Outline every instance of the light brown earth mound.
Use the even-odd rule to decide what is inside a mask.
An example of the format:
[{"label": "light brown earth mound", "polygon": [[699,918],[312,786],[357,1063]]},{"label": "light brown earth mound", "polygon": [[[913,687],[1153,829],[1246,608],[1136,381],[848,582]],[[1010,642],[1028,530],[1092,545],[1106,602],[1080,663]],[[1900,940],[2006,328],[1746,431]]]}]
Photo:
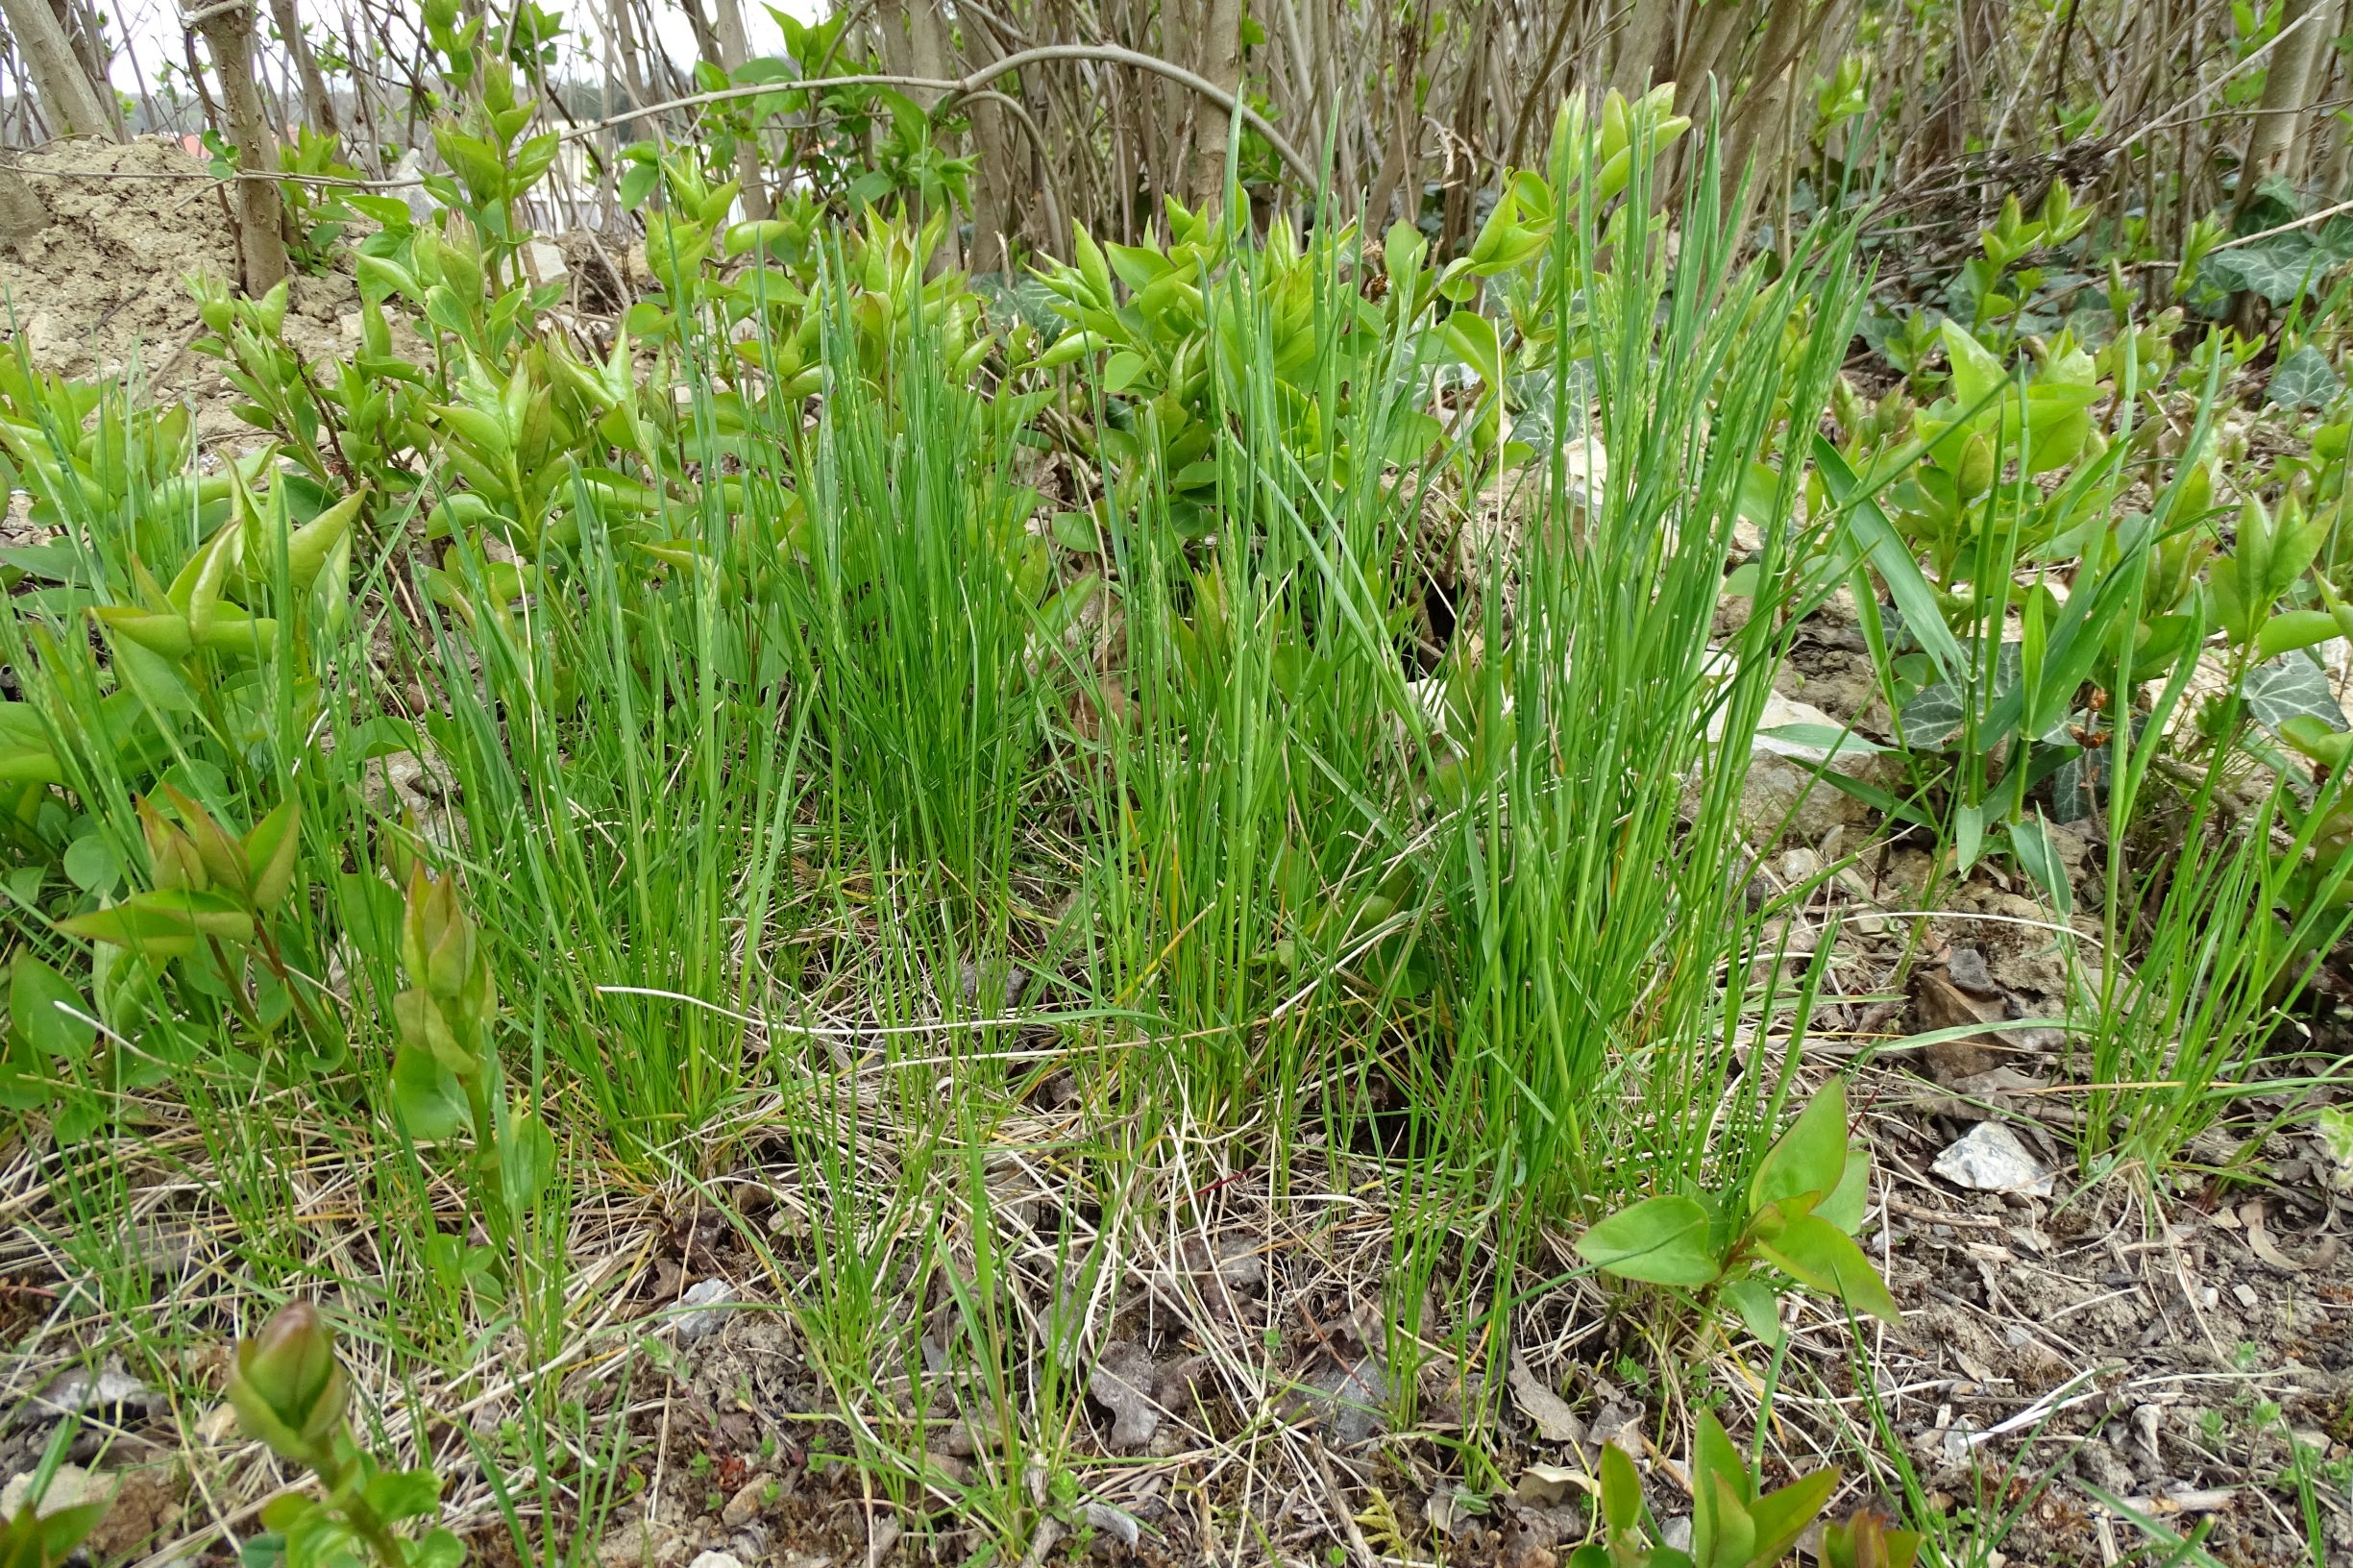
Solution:
[{"label": "light brown earth mound", "polygon": [[[235,401],[218,361],[190,350],[204,330],[188,282],[206,276],[235,282],[239,256],[218,184],[175,138],[146,137],[122,145],[91,140],[60,143],[38,152],[0,155],[0,350],[22,343],[37,369],[80,379],[136,378],[159,397],[183,399],[196,407],[200,434],[227,436],[241,429],[230,406]],[[356,307],[356,289],[347,270],[324,276],[293,278],[286,334],[290,344],[314,363],[331,357],[343,347],[342,318]]]},{"label": "light brown earth mound", "polygon": [[0,250],[0,293],[5,293],[7,336],[24,343],[40,368],[86,379],[124,373],[136,363],[150,379],[165,381],[202,328],[185,279],[204,274],[234,280],[237,251],[214,183],[204,179],[205,165],[171,139],[151,136],[121,145],[83,139],[9,159],[47,221],[28,233],[19,225]]}]

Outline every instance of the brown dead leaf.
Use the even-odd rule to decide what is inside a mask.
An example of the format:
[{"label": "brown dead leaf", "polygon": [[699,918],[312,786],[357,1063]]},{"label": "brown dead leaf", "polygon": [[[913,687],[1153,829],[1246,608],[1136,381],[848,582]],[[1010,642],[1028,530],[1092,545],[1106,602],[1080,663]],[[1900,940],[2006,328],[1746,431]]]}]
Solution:
[{"label": "brown dead leaf", "polygon": [[1560,1396],[1533,1374],[1522,1354],[1515,1350],[1509,1360],[1507,1382],[1515,1403],[1530,1419],[1541,1440],[1557,1443],[1584,1441],[1586,1434],[1584,1425]]},{"label": "brown dead leaf", "polygon": [[1916,1027],[1922,1034],[1959,1028],[1983,1029],[1978,1033],[1958,1039],[1931,1041],[1923,1052],[1927,1076],[1947,1088],[1999,1068],[2016,1045],[1998,1026],[2009,1020],[2006,1006],[2000,999],[1978,999],[1963,992],[1939,971],[1923,969],[1912,976],[1911,992]]},{"label": "brown dead leaf", "polygon": [[2250,1248],[2262,1262],[2284,1272],[2300,1273],[2305,1272],[2305,1265],[2292,1261],[2280,1251],[2269,1236],[2265,1221],[2265,1208],[2262,1199],[2254,1199],[2240,1208],[2239,1216],[2245,1226],[2246,1238]]},{"label": "brown dead leaf", "polygon": [[1596,1489],[1590,1478],[1576,1469],[1546,1464],[1531,1464],[1524,1469],[1512,1494],[1512,1501],[1521,1507],[1534,1508],[1552,1508],[1559,1506],[1576,1490],[1592,1492]]}]

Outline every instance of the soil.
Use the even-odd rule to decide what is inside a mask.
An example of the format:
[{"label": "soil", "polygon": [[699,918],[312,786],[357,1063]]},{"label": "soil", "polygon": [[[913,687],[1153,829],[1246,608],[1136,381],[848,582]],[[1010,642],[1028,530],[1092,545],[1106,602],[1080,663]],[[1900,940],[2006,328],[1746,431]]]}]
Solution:
[{"label": "soil", "polygon": [[123,374],[136,359],[152,378],[164,376],[202,328],[184,279],[203,275],[234,282],[238,267],[237,247],[215,183],[204,178],[206,166],[170,138],[148,137],[118,145],[89,139],[16,156],[9,161],[44,210],[45,225],[15,239],[0,258],[0,281],[12,309],[12,331],[44,369],[85,379]]},{"label": "soil", "polygon": [[[2289,1443],[2310,1447],[2325,1560],[2353,1560],[2344,1474],[2353,1452],[2353,1198],[2326,1186],[2319,1151],[2301,1136],[2272,1134],[2262,1152],[2270,1182],[2148,1192],[2122,1179],[2076,1185],[2062,1133],[2021,1112],[2007,1117],[2059,1180],[2048,1199],[1962,1191],[1928,1170],[1936,1154],[1978,1118],[1904,1067],[1866,1068],[1856,1090],[1881,1179],[1861,1244],[1879,1262],[1906,1317],[1901,1330],[1866,1330],[1859,1360],[1843,1316],[1794,1299],[1791,1344],[1766,1453],[1769,1482],[1835,1461],[1846,1473],[1833,1512],[1890,1503],[1910,1483],[1954,1523],[1956,1557],[1998,1565],[2110,1562],[2145,1541],[2123,1509],[2183,1532],[2203,1527],[2207,1550],[2227,1564],[2310,1563]],[[1393,1433],[1381,1412],[1399,1383],[1378,1288],[1387,1231],[1377,1216],[1312,1230],[1281,1227],[1262,1173],[1242,1172],[1171,1254],[1137,1253],[1074,1408],[1077,1502],[1042,1560],[1190,1563],[1256,1540],[1249,1561],[1319,1562],[1328,1555],[1548,1568],[1584,1535],[1586,1500],[1569,1475],[1594,1474],[1603,1441],[1633,1451],[1661,1521],[1688,1519],[1680,1467],[1688,1391],[1655,1376],[1660,1320],[1645,1297],[1571,1285],[1530,1301],[1494,1422],[1463,1430],[1465,1385],[1441,1355],[1418,1370],[1418,1424]],[[707,1550],[789,1568],[866,1562],[871,1547],[916,1563],[964,1561],[982,1539],[944,1496],[1005,1468],[992,1430],[939,1394],[902,1441],[944,1494],[895,1509],[825,1456],[849,1453],[849,1435],[790,1323],[775,1311],[746,1306],[675,1359],[632,1374],[633,1429],[667,1479],[616,1512],[599,1551],[604,1568],[677,1568]],[[720,1188],[754,1197],[749,1215],[668,1223],[633,1311],[661,1312],[696,1277],[749,1279],[764,1266],[738,1233],[767,1231],[773,1261],[797,1273],[795,1177],[758,1158]],[[1234,1448],[1267,1413],[1312,1450],[1306,1491],[1253,1488]],[[961,1352],[944,1296],[926,1313],[925,1360],[950,1385]],[[1010,1190],[997,1219],[1007,1254],[1054,1217]],[[1767,1355],[1744,1344],[1730,1386],[1769,1375]],[[1737,1396],[1717,1411],[1744,1440],[1756,1412]],[[1463,1439],[1501,1484],[1466,1485]],[[1413,1325],[1429,1343],[1450,1343],[1442,1312]],[[862,1419],[884,1414],[893,1380],[886,1373]]]},{"label": "soil", "polygon": [[[2308,1561],[2296,1489],[2285,1481],[2291,1436],[2337,1464],[2338,1480],[2316,1479],[2328,1561],[2353,1554],[2343,1469],[2353,1413],[2353,1273],[2343,1253],[2353,1204],[2314,1178],[2317,1153],[2303,1138],[2274,1135],[2265,1152],[2273,1182],[2236,1188],[2220,1183],[2174,1192],[2157,1208],[2124,1180],[2061,1189],[2053,1199],[1961,1192],[1927,1170],[1934,1156],[1983,1114],[1895,1113],[1875,1118],[1875,1151],[1886,1187],[1877,1229],[1864,1243],[1882,1262],[1907,1320],[1874,1358],[1891,1433],[1928,1491],[1965,1507],[1991,1491],[2020,1499],[2045,1474],[2053,1483],[2025,1506],[2002,1549],[2019,1562],[2096,1561],[2140,1539],[2096,1495],[2100,1490],[2180,1531],[2209,1521],[2208,1548],[2225,1562]],[[2004,1116],[2057,1171],[2071,1164],[2061,1131],[2022,1114]],[[1851,1392],[1844,1360],[1825,1366],[1826,1384]]]},{"label": "soil", "polygon": [[[241,431],[221,362],[191,351],[204,330],[187,280],[205,276],[234,282],[240,274],[236,242],[218,182],[172,137],[141,137],[123,144],[86,139],[8,156],[0,171],[22,179],[0,247],[0,348],[22,344],[39,369],[79,379],[135,378],[158,396],[183,399],[195,406],[199,436],[217,439]],[[356,308],[356,289],[347,275],[295,278],[290,283],[289,342],[307,357],[327,358],[344,346],[342,317]],[[27,191],[38,210],[15,210]]]}]

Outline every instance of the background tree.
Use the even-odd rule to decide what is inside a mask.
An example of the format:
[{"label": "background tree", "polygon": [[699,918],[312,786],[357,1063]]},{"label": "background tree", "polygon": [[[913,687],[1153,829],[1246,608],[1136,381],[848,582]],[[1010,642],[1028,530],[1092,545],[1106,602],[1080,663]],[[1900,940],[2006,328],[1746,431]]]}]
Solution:
[{"label": "background tree", "polygon": [[48,0],[0,0],[0,14],[4,14],[15,48],[32,77],[51,134],[61,136],[91,135],[117,137],[119,124],[107,100],[111,97],[75,47],[64,19]]},{"label": "background tree", "polygon": [[283,233],[283,212],[278,184],[265,177],[279,172],[278,140],[266,114],[254,71],[254,16],[251,0],[211,0],[183,13],[183,26],[203,37],[212,61],[230,135],[237,150],[240,178],[237,192],[238,236],[247,291],[263,294],[286,277],[290,269]]}]

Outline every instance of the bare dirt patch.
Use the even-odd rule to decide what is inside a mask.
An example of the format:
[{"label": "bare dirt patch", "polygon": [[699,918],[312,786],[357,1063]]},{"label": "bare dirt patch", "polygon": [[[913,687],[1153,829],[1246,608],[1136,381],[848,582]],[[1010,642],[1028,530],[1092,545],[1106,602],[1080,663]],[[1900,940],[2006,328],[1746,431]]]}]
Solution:
[{"label": "bare dirt patch", "polygon": [[123,145],[79,140],[9,159],[46,216],[44,224],[0,252],[0,285],[9,299],[11,338],[26,345],[40,368],[81,379],[122,374],[136,360],[150,377],[165,378],[203,328],[184,280],[201,274],[234,280],[239,261],[215,184],[202,178],[206,167],[170,139],[140,138]]},{"label": "bare dirt patch", "polygon": [[[239,429],[220,362],[191,350],[205,331],[188,281],[202,276],[236,281],[240,257],[217,182],[173,138],[142,137],[122,145],[86,139],[6,157],[0,174],[20,180],[0,246],[0,348],[22,344],[39,370],[82,380],[135,378],[159,397],[185,400],[196,407],[200,434],[212,438]],[[355,288],[347,275],[293,279],[287,337],[306,357],[326,358],[342,347],[341,316],[356,307]]]}]

